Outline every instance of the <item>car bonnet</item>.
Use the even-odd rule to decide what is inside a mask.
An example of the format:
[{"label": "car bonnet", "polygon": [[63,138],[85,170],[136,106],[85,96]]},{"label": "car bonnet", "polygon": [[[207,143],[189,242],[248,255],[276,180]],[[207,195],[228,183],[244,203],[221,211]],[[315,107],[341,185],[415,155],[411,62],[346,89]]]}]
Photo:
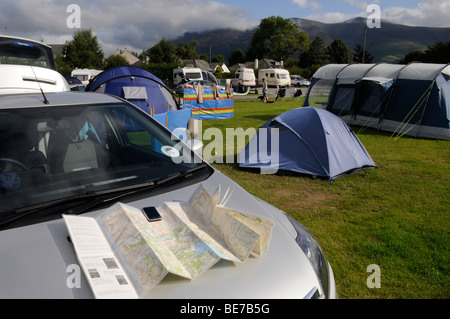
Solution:
[{"label": "car bonnet", "polygon": [[[251,195],[217,170],[212,176],[201,183],[211,195],[219,185],[224,189],[230,188],[233,192],[225,205],[231,209],[268,218],[275,222],[268,248],[265,254],[259,257],[250,257],[242,263],[221,260],[194,280],[187,279],[169,274],[144,297],[151,298],[303,298],[315,287],[320,287],[317,278],[308,260],[295,241],[295,232],[283,212]],[[78,263],[73,245],[69,240],[67,227],[62,218],[53,221],[2,231],[0,233],[0,298],[92,298],[93,294],[83,274],[77,280],[77,267]],[[200,184],[196,184],[191,186],[126,204],[139,208],[146,206],[157,206],[164,202],[177,200],[187,201]],[[102,211],[96,211],[86,215],[97,216]]]}]

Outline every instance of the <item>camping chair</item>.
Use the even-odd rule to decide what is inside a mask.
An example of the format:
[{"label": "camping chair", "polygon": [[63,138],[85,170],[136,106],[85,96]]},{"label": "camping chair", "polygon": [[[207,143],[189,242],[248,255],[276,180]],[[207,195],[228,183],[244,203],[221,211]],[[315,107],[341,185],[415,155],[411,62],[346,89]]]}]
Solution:
[{"label": "camping chair", "polygon": [[279,98],[277,97],[281,97],[283,100],[284,102],[286,93],[286,88],[282,88],[280,89],[279,89],[278,93],[275,99],[275,101]]},{"label": "camping chair", "polygon": [[296,88],[293,94],[293,97],[295,101],[297,101],[301,98],[302,94],[302,92],[300,88],[297,89]]}]

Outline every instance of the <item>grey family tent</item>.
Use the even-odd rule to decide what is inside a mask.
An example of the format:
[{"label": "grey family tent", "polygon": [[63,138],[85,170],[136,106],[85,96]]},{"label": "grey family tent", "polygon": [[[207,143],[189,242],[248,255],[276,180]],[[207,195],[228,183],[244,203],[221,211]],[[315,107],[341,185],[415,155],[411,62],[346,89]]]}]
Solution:
[{"label": "grey family tent", "polygon": [[[239,156],[240,167],[261,169],[261,172],[273,172],[277,170],[294,172],[327,178],[331,180],[354,172],[376,167],[374,162],[356,135],[344,121],[335,115],[323,109],[312,107],[300,107],[283,113],[275,117],[263,125],[251,139]],[[274,134],[278,134],[278,138],[273,138]]]},{"label": "grey family tent", "polygon": [[179,106],[170,89],[157,77],[148,71],[141,68],[129,66],[123,66],[106,70],[96,76],[86,88],[86,91],[111,94],[125,99],[152,115],[166,112],[170,110],[178,110]]},{"label": "grey family tent", "polygon": [[376,64],[331,64],[320,67],[313,76],[304,105],[309,106],[320,106],[344,119],[347,124],[373,128],[390,132],[397,136],[405,135],[446,140],[450,140],[449,122],[450,118],[450,64],[436,64],[415,62],[406,65],[382,63]]}]

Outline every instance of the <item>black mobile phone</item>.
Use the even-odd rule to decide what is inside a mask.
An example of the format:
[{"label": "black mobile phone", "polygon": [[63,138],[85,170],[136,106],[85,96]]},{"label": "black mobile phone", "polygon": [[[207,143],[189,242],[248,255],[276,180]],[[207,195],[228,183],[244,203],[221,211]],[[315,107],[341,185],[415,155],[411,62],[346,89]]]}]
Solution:
[{"label": "black mobile phone", "polygon": [[155,207],[144,207],[142,210],[144,214],[148,221],[152,222],[153,221],[157,221],[162,219],[161,215],[160,215]]}]

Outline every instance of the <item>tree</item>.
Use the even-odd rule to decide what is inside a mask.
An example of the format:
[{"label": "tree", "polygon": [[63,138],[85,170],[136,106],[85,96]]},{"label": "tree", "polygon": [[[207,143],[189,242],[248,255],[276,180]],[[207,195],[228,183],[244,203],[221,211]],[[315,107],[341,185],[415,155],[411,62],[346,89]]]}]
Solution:
[{"label": "tree", "polygon": [[198,45],[198,41],[194,40],[191,40],[186,44],[182,41],[179,43],[176,49],[176,55],[181,59],[198,59],[199,56],[196,50],[196,49]]},{"label": "tree", "polygon": [[65,61],[65,59],[61,54],[57,54],[59,55],[55,56],[55,62],[57,69],[57,71],[65,77],[66,77],[70,76],[73,69],[73,68],[68,65]]},{"label": "tree", "polygon": [[219,62],[223,62],[225,61],[225,57],[221,54],[217,54],[219,55],[215,55],[211,57],[211,62],[215,62],[213,63]]},{"label": "tree", "polygon": [[280,17],[271,16],[271,17],[260,20],[260,24],[253,36],[247,53],[247,58],[251,60],[258,58],[271,58],[278,61],[282,60],[286,60],[298,51],[307,47],[308,37],[305,32],[300,32],[295,24],[291,20]]},{"label": "tree", "polygon": [[230,65],[234,65],[238,63],[243,63],[246,61],[245,57],[245,53],[239,48],[233,51],[228,59],[229,66]]},{"label": "tree", "polygon": [[122,56],[117,54],[112,54],[114,55],[110,55],[105,61],[105,65],[104,68],[105,70],[116,67],[123,66],[128,66],[130,65],[128,61]]},{"label": "tree", "polygon": [[176,50],[174,44],[170,41],[165,40],[164,38],[161,40],[151,48],[149,49],[148,54],[149,59],[151,63],[173,63],[177,61],[178,59],[176,55]]},{"label": "tree", "polygon": [[300,60],[299,67],[308,67],[314,65],[324,65],[329,63],[330,58],[325,42],[318,35],[311,43],[308,50],[303,52],[300,56]]},{"label": "tree", "polygon": [[344,64],[351,63],[352,61],[353,55],[352,57],[351,51],[343,40],[339,39],[335,39],[328,47],[328,52],[330,59],[330,63]]},{"label": "tree", "polygon": [[65,45],[63,49],[63,53],[65,56],[65,63],[73,69],[78,68],[103,69],[103,60],[104,56],[103,52],[98,44],[97,37],[93,35],[91,30],[79,30],[74,33],[73,40],[69,42]]},{"label": "tree", "polygon": [[372,62],[374,58],[370,53],[363,49],[361,45],[359,44],[357,44],[353,52],[352,51],[353,58],[353,62],[360,63],[370,63]]},{"label": "tree", "polygon": [[450,42],[439,41],[428,47],[426,50],[419,50],[413,51],[405,55],[404,59],[399,63],[406,64],[415,61],[427,63],[441,63],[446,64],[450,62]]}]

